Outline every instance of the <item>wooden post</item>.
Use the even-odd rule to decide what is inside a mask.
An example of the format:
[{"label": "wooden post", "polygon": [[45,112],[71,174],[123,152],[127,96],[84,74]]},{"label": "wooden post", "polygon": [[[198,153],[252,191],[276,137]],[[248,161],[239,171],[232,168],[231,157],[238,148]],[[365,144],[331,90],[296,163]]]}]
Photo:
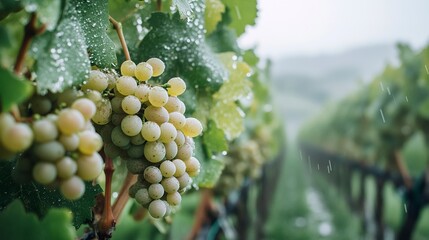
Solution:
[{"label": "wooden post", "polygon": [[378,240],[383,240],[384,238],[384,223],[383,219],[384,207],[384,188],[385,182],[381,175],[376,178],[376,192],[375,207],[374,218],[376,226],[376,234],[375,239]]}]

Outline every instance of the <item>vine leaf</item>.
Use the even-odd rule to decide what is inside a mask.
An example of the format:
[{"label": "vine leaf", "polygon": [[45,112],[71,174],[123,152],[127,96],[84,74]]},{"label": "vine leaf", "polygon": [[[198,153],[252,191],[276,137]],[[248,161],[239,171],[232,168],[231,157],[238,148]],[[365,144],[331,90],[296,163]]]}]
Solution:
[{"label": "vine leaf", "polygon": [[2,193],[2,197],[0,200],[0,211],[5,209],[14,199],[20,199],[23,203],[26,210],[35,213],[40,217],[45,216],[51,208],[69,208],[73,213],[73,225],[78,228],[82,224],[91,221],[92,217],[91,210],[95,203],[95,196],[103,191],[99,185],[94,186],[90,183],[86,182],[86,189],[83,197],[75,201],[66,200],[56,188],[52,188],[45,186],[39,185],[35,183],[19,184],[14,181],[12,176],[12,172],[15,162],[11,161],[11,162],[4,161],[0,163],[0,192]]},{"label": "vine leaf", "polygon": [[233,102],[228,102],[218,101],[212,109],[211,112],[211,117],[218,127],[224,131],[226,136],[228,140],[236,139],[244,130],[244,112]]},{"label": "vine leaf", "polygon": [[236,54],[240,54],[241,50],[237,42],[237,35],[234,30],[228,26],[231,21],[229,14],[229,8],[222,15],[222,21],[220,21],[214,31],[207,37],[207,41],[209,45],[210,45],[214,52],[218,53],[227,52],[235,52]]},{"label": "vine leaf", "polygon": [[211,188],[215,185],[219,178],[225,166],[224,158],[216,156],[213,156],[209,158],[205,157],[203,150],[203,143],[201,138],[195,139],[196,153],[196,157],[200,160],[201,166],[201,170],[198,176],[194,180],[193,184],[202,187]]},{"label": "vine leaf", "polygon": [[174,5],[177,9],[180,15],[181,19],[184,19],[192,16],[193,12],[191,7],[189,3],[189,0],[173,0],[173,7]]},{"label": "vine leaf", "polygon": [[212,121],[210,121],[207,125],[207,130],[204,132],[203,137],[203,142],[206,149],[207,154],[210,158],[212,157],[214,153],[220,153],[228,150],[228,143],[225,138],[224,132],[216,126],[216,124]]},{"label": "vine leaf", "polygon": [[117,63],[115,51],[115,46],[112,40],[108,36],[106,30],[109,25],[108,1],[102,0],[83,1],[79,0],[70,0],[72,5],[76,7],[76,16],[80,24],[83,31],[89,54],[91,63],[101,68],[109,68],[114,67]]},{"label": "vine leaf", "polygon": [[222,15],[225,11],[225,5],[220,1],[222,0],[206,0],[205,17],[205,21],[206,35],[210,35],[216,28],[218,24],[222,19]]},{"label": "vine leaf", "polygon": [[26,213],[23,205],[21,201],[15,199],[0,215],[0,235],[9,239],[28,239],[29,237],[34,240],[54,239],[61,240],[71,240],[76,239],[76,232],[71,223],[72,217],[68,210],[64,209],[50,209],[42,220],[37,219],[37,216],[32,213]]},{"label": "vine leaf", "polygon": [[33,91],[33,88],[29,82],[22,79],[12,73],[6,69],[0,67],[0,111],[6,112],[10,110],[10,107],[14,104],[18,104],[23,101],[27,98],[30,97]]},{"label": "vine leaf", "polygon": [[239,36],[245,32],[246,26],[251,26],[255,25],[255,21],[257,16],[257,0],[248,0],[244,1],[240,0],[223,0],[223,2],[230,10],[231,18],[232,20],[230,26],[235,30],[237,35]]}]

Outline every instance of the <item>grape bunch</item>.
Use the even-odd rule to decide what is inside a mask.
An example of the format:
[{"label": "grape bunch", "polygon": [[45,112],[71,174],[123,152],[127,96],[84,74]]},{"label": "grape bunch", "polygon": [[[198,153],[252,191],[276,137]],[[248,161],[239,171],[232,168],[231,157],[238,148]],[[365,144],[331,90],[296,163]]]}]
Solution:
[{"label": "grape bunch", "polygon": [[[10,113],[0,113],[0,154],[2,159],[6,159],[15,155],[20,154],[13,172],[15,180],[23,182],[31,179],[40,184],[47,185],[58,185],[61,193],[66,199],[73,200],[79,199],[85,191],[84,181],[94,180],[102,172],[103,160],[97,152],[104,146],[100,135],[96,132],[90,121],[96,111],[96,106],[92,101],[86,98],[80,98],[71,103],[70,107],[59,110],[57,114],[51,113],[44,116],[34,115],[31,122],[16,122]],[[42,106],[35,106],[33,101],[32,109]],[[43,111],[47,114],[51,109]],[[37,99],[45,99],[41,97]]]},{"label": "grape bunch", "polygon": [[136,64],[130,60],[123,62],[120,68],[121,74],[114,77],[114,81],[106,74],[99,70],[92,70],[88,82],[81,87],[88,98],[92,99],[96,104],[97,110],[92,120],[98,125],[99,131],[105,143],[104,154],[113,159],[119,157],[126,162],[129,173],[138,174],[138,182],[130,188],[130,194],[139,203],[148,209],[152,217],[159,218],[169,214],[171,206],[178,206],[181,201],[181,194],[191,185],[191,177],[198,175],[200,168],[200,162],[193,156],[194,146],[193,137],[200,135],[203,129],[199,120],[184,115],[186,109],[185,105],[178,97],[186,91],[186,84],[180,77],[170,78],[166,84],[156,86],[147,83],[151,78],[160,76],[164,71],[165,65],[159,58],[152,58],[144,62]]}]

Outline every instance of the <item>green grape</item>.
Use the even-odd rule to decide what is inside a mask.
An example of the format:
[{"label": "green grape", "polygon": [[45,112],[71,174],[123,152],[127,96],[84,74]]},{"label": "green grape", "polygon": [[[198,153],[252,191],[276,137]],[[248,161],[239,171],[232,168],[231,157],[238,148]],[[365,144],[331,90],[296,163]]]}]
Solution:
[{"label": "green grape", "polygon": [[145,143],[147,141],[143,138],[142,134],[138,134],[136,135],[131,137],[131,143],[135,145],[141,145]]},{"label": "green grape", "polygon": [[178,77],[173,77],[175,78],[171,78],[167,83],[171,86],[168,89],[168,94],[172,96],[178,96],[184,93],[186,89],[186,84],[182,79]]},{"label": "green grape", "polygon": [[50,163],[42,162],[37,162],[33,168],[32,174],[35,181],[41,184],[47,185],[55,181],[57,174],[56,168],[54,164]]},{"label": "green grape", "polygon": [[115,126],[116,126],[120,125],[123,119],[127,116],[128,116],[127,114],[113,113],[111,119],[111,123]]},{"label": "green grape", "polygon": [[186,121],[186,119],[184,115],[178,112],[171,112],[169,115],[169,122],[173,124],[176,129],[178,130],[182,129],[185,125]]},{"label": "green grape", "polygon": [[57,141],[52,141],[48,142],[42,143],[34,145],[33,151],[34,155],[41,160],[51,162],[55,162],[62,158],[65,154],[65,149],[63,145],[59,142]]},{"label": "green grape", "polygon": [[133,77],[135,74],[136,65],[133,61],[129,60],[125,60],[121,65],[120,70],[122,75],[125,76],[129,76]]},{"label": "green grape", "polygon": [[161,134],[161,130],[158,124],[154,122],[150,121],[146,121],[142,126],[141,131],[141,135],[146,141],[151,142],[158,140]]},{"label": "green grape", "polygon": [[184,174],[177,178],[177,179],[179,182],[180,188],[178,189],[182,190],[188,187],[188,186],[191,182],[191,179],[189,175],[185,172]]},{"label": "green grape", "polygon": [[138,203],[142,205],[146,205],[150,203],[152,200],[152,199],[149,195],[148,189],[144,188],[141,189],[140,189],[135,193],[135,197],[134,197]]},{"label": "green grape", "polygon": [[176,135],[175,141],[178,147],[180,147],[184,145],[185,143],[185,137],[182,131],[178,130],[177,133],[177,137]]},{"label": "green grape", "polygon": [[155,107],[161,107],[165,105],[169,99],[167,91],[164,88],[157,86],[153,87],[152,87],[149,92],[148,97],[149,102]]},{"label": "green grape", "polygon": [[147,142],[144,146],[144,155],[147,160],[153,163],[156,163],[161,161],[165,158],[166,152],[165,147],[161,142],[155,141],[157,142]]},{"label": "green grape", "polygon": [[144,84],[139,84],[134,94],[142,103],[147,102],[149,99],[149,95],[150,89],[148,85]]},{"label": "green grape", "polygon": [[149,205],[148,210],[150,215],[154,218],[162,218],[165,214],[167,210],[167,208],[165,204],[162,200],[156,199],[158,200],[153,200]]},{"label": "green grape", "polygon": [[169,96],[167,102],[164,106],[169,113],[176,112],[178,112],[180,110],[181,106],[181,100],[174,96]]},{"label": "green grape", "polygon": [[103,146],[103,142],[100,135],[97,133],[93,131],[86,130],[78,134],[79,138],[79,144],[78,148],[81,153],[88,155],[95,153],[93,152],[98,152]]},{"label": "green grape", "polygon": [[76,109],[77,110],[82,114],[86,121],[90,120],[95,114],[97,110],[96,106],[93,101],[90,100],[86,98],[81,98],[77,100],[73,102],[73,103],[71,106],[72,109]]},{"label": "green grape", "polygon": [[180,159],[176,159],[172,161],[176,168],[176,173],[175,171],[174,177],[178,177],[177,178],[182,176],[186,171],[186,164]]},{"label": "green grape", "polygon": [[138,159],[127,159],[126,161],[126,165],[129,172],[133,174],[139,174],[144,173],[145,169],[147,168],[149,163],[148,162],[143,160],[140,158]]},{"label": "green grape", "polygon": [[170,178],[164,178],[161,182],[161,183],[163,187],[165,192],[168,193],[173,193],[178,191],[180,187],[180,184],[177,178],[173,177],[168,177]]},{"label": "green grape", "polygon": [[128,193],[130,197],[134,198],[136,197],[136,193],[141,189],[146,189],[147,191],[147,187],[148,187],[146,183],[143,183],[139,181],[136,182],[132,185],[131,186],[128,190]]},{"label": "green grape", "polygon": [[181,105],[179,110],[177,111],[183,114],[185,114],[186,110],[186,105],[181,101],[179,102],[180,104]]},{"label": "green grape", "polygon": [[140,100],[136,97],[132,95],[128,95],[130,96],[126,96],[122,101],[121,105],[124,112],[131,115],[134,114],[136,114],[141,108],[141,104]]},{"label": "green grape", "polygon": [[58,140],[63,146],[67,151],[76,151],[79,145],[79,137],[77,134],[73,134],[69,135],[61,134]]},{"label": "green grape", "polygon": [[194,157],[192,157],[188,160],[184,161],[184,162],[186,165],[186,170],[188,173],[191,172],[195,172],[200,170],[200,162]]},{"label": "green grape", "polygon": [[122,102],[124,98],[122,97],[115,96],[115,97],[111,99],[112,110],[114,113],[118,113],[121,114],[125,113],[122,107]]},{"label": "green grape", "polygon": [[135,136],[139,134],[141,132],[143,124],[141,118],[135,115],[128,115],[122,120],[121,124],[121,128],[124,133],[128,136]]},{"label": "green grape", "polygon": [[12,115],[8,113],[2,112],[4,113],[0,113],[0,137],[2,136],[3,132],[7,130],[9,128],[15,125],[15,121]]},{"label": "green grape", "polygon": [[113,144],[119,147],[124,147],[130,144],[130,137],[124,134],[120,126],[116,126],[112,131],[111,138]]},{"label": "green grape", "polygon": [[104,153],[109,157],[112,159],[114,159],[122,154],[124,152],[120,148],[116,146],[112,143],[106,143],[104,146]]},{"label": "green grape", "polygon": [[79,177],[75,176],[61,182],[60,185],[60,191],[65,198],[69,200],[76,200],[82,197],[85,191],[85,185],[83,181]]},{"label": "green grape", "polygon": [[186,120],[185,124],[182,129],[181,129],[185,136],[194,137],[200,135],[203,129],[201,122],[198,119],[194,118],[186,118]]},{"label": "green grape", "polygon": [[82,90],[86,90],[89,89],[97,91],[102,92],[108,87],[108,79],[106,75],[102,72],[98,70],[91,70],[89,77],[86,83],[82,86]]},{"label": "green grape", "polygon": [[157,122],[155,123],[161,124],[165,122],[168,122],[169,118],[169,114],[167,110],[163,107],[159,107],[149,106],[145,109],[144,114],[144,118],[145,118],[150,121]]},{"label": "green grape", "polygon": [[193,149],[192,145],[186,143],[184,144],[178,148],[178,152],[176,157],[180,159],[185,160],[190,159],[193,153]]},{"label": "green grape", "polygon": [[178,192],[174,192],[172,193],[168,193],[166,198],[168,203],[169,204],[173,206],[177,206],[180,205],[182,199],[180,194]]},{"label": "green grape", "polygon": [[81,94],[81,92],[73,88],[69,88],[58,94],[57,103],[58,106],[71,106],[71,105]]},{"label": "green grape", "polygon": [[152,184],[161,182],[162,178],[162,174],[159,168],[158,168],[154,166],[149,166],[144,170],[144,174],[143,175],[145,180],[150,183]]},{"label": "green grape", "polygon": [[158,183],[154,183],[156,184],[151,184],[148,189],[149,194],[150,198],[155,199],[160,199],[164,194],[164,189],[162,185]]},{"label": "green grape", "polygon": [[6,150],[13,152],[21,152],[29,148],[31,145],[33,141],[34,136],[33,132],[29,126],[23,123],[17,123],[5,129],[2,133],[1,139],[0,139],[3,146]]},{"label": "green grape", "polygon": [[112,106],[109,100],[107,99],[102,99],[102,100],[96,103],[97,110],[95,114],[92,118],[92,121],[99,125],[104,125],[108,123],[109,123],[111,117],[112,111]]},{"label": "green grape", "polygon": [[72,109],[67,108],[60,111],[57,122],[58,127],[63,134],[68,134],[68,135],[81,131],[85,126],[85,120],[83,116],[78,110]]},{"label": "green grape", "polygon": [[102,100],[102,94],[100,92],[93,90],[86,90],[84,93],[85,98],[90,100],[95,104],[100,101]]},{"label": "green grape", "polygon": [[159,140],[164,143],[168,143],[174,141],[177,135],[177,131],[174,125],[170,123],[167,122],[160,125],[161,134],[160,135]]},{"label": "green grape", "polygon": [[172,141],[168,143],[164,143],[164,144],[166,150],[166,154],[165,158],[168,160],[174,159],[176,157],[178,150],[177,144],[173,141]]},{"label": "green grape", "polygon": [[147,60],[147,63],[151,65],[153,70],[153,72],[152,76],[156,77],[159,76],[163,73],[165,69],[165,65],[163,61],[158,58],[151,58]]},{"label": "green grape", "polygon": [[136,146],[137,145],[131,145],[129,149],[127,151],[128,156],[132,158],[136,158],[141,159],[139,158],[143,157],[144,153],[144,147],[140,145]]},{"label": "green grape", "polygon": [[138,80],[144,82],[148,80],[152,77],[153,73],[153,71],[152,67],[149,63],[143,62],[142,62],[138,64],[135,69],[135,75]]},{"label": "green grape", "polygon": [[125,76],[121,76],[123,77],[118,78],[116,84],[116,88],[119,93],[125,96],[131,95],[134,94],[135,91],[137,87],[137,83],[133,77]]},{"label": "green grape", "polygon": [[65,156],[56,163],[56,168],[58,177],[62,179],[67,179],[73,176],[77,171],[77,164],[72,158]]},{"label": "green grape", "polygon": [[159,168],[164,178],[165,177],[171,177],[175,174],[176,170],[176,166],[175,165],[172,161],[166,160],[161,163]]},{"label": "green grape", "polygon": [[58,130],[56,124],[51,121],[47,119],[41,119],[33,122],[32,127],[35,141],[40,143],[42,142],[46,142],[54,140],[58,137]]},{"label": "green grape", "polygon": [[52,103],[50,99],[44,96],[37,96],[39,95],[32,97],[30,101],[30,107],[33,112],[33,113],[37,114],[44,115],[50,112],[52,108]]},{"label": "green grape", "polygon": [[84,180],[88,181],[93,180],[99,176],[102,171],[103,167],[103,160],[99,154],[98,153],[94,153],[90,155],[80,155],[77,160],[77,167],[78,165],[77,175]]}]

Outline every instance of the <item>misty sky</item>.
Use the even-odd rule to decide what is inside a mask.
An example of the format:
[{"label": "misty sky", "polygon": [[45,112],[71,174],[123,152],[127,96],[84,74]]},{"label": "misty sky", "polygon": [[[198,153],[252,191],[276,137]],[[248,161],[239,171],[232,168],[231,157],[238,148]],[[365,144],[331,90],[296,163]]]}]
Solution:
[{"label": "misty sky", "polygon": [[410,43],[417,49],[429,42],[429,0],[259,0],[258,5],[260,9],[256,27],[247,28],[248,32],[240,40],[241,46],[246,47],[258,46],[258,53],[265,57],[277,58],[283,56],[299,55],[303,54],[308,55],[338,52],[351,48],[369,44],[392,43],[403,41]]}]

